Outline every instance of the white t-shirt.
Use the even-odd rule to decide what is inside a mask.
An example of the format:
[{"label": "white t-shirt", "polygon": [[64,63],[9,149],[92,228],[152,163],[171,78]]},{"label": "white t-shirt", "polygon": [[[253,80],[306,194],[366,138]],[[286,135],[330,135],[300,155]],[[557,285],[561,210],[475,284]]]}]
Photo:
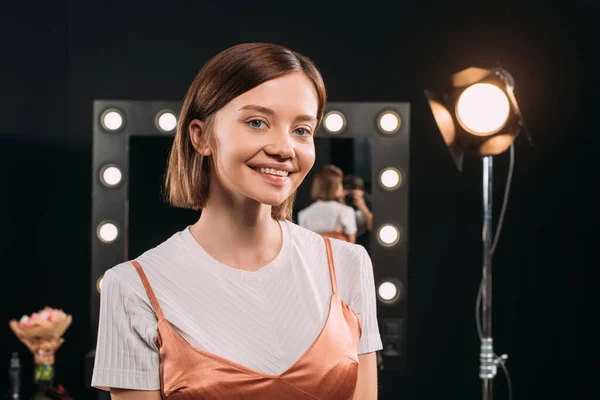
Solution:
[{"label": "white t-shirt", "polygon": [[323,232],[342,231],[348,235],[357,233],[356,217],[353,208],[335,201],[317,201],[305,208],[298,213],[298,224],[303,227],[317,233]]},{"label": "white t-shirt", "polygon": [[[267,374],[277,375],[291,366],[316,339],[326,321],[331,293],[331,288],[326,250],[322,236],[287,221],[281,221],[283,236],[282,248],[274,260],[256,272],[234,269],[219,262],[206,253],[187,228],[137,258],[149,280],[166,318],[191,345]],[[157,320],[138,274],[130,263],[122,263],[105,272],[102,287],[98,337],[92,381],[92,387],[106,389],[111,387],[143,390],[156,390],[160,389],[159,356],[154,342],[157,334]],[[357,353],[362,354],[383,349],[377,322],[375,288],[371,261],[363,246],[331,239],[339,297],[358,313],[363,327]]]}]

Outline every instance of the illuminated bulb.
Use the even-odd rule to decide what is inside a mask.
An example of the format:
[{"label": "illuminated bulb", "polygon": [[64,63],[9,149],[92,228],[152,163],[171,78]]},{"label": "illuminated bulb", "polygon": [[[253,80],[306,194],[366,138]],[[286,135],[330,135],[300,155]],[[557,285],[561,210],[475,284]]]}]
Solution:
[{"label": "illuminated bulb", "polygon": [[103,276],[103,275],[99,277],[97,281],[96,286],[98,293],[102,292],[101,291]]},{"label": "illuminated bulb", "polygon": [[381,284],[378,289],[378,293],[381,298],[382,299],[386,301],[390,301],[394,299],[398,294],[398,289],[397,287],[394,283],[387,281]]},{"label": "illuminated bulb", "polygon": [[102,120],[102,124],[105,129],[111,131],[117,130],[122,126],[123,122],[122,114],[115,110],[111,111],[107,112],[103,115]]},{"label": "illuminated bulb", "polygon": [[174,130],[177,124],[177,119],[175,115],[171,112],[164,112],[159,115],[157,122],[159,129],[160,129],[165,132],[170,132]]},{"label": "illuminated bulb", "polygon": [[118,167],[114,166],[108,166],[102,169],[101,176],[101,181],[107,186],[115,186],[120,183],[122,179],[122,175],[121,171]]},{"label": "illuminated bulb", "polygon": [[400,186],[401,180],[401,176],[398,170],[390,167],[383,170],[380,175],[380,182],[383,187],[387,189],[394,189]]},{"label": "illuminated bulb", "polygon": [[459,121],[464,128],[475,135],[486,136],[498,132],[505,124],[509,115],[510,108],[508,99],[505,93],[499,87],[486,83],[478,83],[467,88],[459,97],[456,107],[457,114]]},{"label": "illuminated bulb", "polygon": [[119,231],[117,227],[112,223],[107,222],[102,224],[98,229],[98,235],[99,239],[106,243],[113,242],[118,236]]},{"label": "illuminated bulb", "polygon": [[399,117],[396,113],[390,112],[384,112],[379,118],[379,126],[381,130],[385,133],[392,133],[399,129],[400,121]]},{"label": "illuminated bulb", "polygon": [[332,133],[336,133],[340,131],[344,128],[345,124],[345,120],[344,116],[340,113],[335,111],[332,111],[326,115],[324,121],[324,125],[327,131]]},{"label": "illuminated bulb", "polygon": [[399,240],[400,234],[398,228],[390,224],[386,224],[381,227],[378,232],[378,237],[381,243],[385,246],[392,246],[396,244]]}]

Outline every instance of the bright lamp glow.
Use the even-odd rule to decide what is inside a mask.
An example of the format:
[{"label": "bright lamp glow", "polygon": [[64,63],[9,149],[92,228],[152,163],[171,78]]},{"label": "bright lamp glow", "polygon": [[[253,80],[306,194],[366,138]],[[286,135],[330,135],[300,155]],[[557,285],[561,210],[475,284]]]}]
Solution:
[{"label": "bright lamp glow", "polygon": [[98,228],[97,232],[98,238],[102,241],[106,243],[110,243],[114,241],[118,237],[119,231],[115,224],[108,222],[106,222],[101,224]]},{"label": "bright lamp glow", "polygon": [[99,294],[101,291],[103,276],[103,275],[99,277],[96,283],[96,288]]},{"label": "bright lamp glow", "polygon": [[174,130],[177,124],[177,120],[176,115],[169,111],[165,111],[160,113],[157,119],[157,124],[160,130],[166,132],[170,132]]},{"label": "bright lamp glow", "polygon": [[394,299],[398,296],[398,291],[399,293],[398,287],[393,283],[388,281],[381,283],[378,289],[378,293],[381,298],[382,299],[386,301],[390,301]]},{"label": "bright lamp glow", "polygon": [[346,120],[342,113],[335,111],[331,111],[325,116],[324,121],[324,126],[327,131],[331,133],[337,133],[344,129],[346,124]]},{"label": "bright lamp glow", "polygon": [[499,131],[505,124],[508,118],[510,110],[510,106],[507,96],[501,89],[494,85],[487,83],[479,83],[471,86],[464,90],[457,101],[456,110],[457,116],[459,121],[464,128],[475,135],[484,136],[490,135]]},{"label": "bright lamp glow", "polygon": [[101,123],[104,128],[109,131],[115,131],[119,129],[123,124],[123,117],[121,113],[116,110],[112,109],[106,111],[101,118]]},{"label": "bright lamp glow", "polygon": [[389,247],[393,246],[398,243],[400,237],[400,233],[399,229],[395,226],[391,224],[385,224],[379,228],[378,232],[377,237],[380,243],[384,246]]},{"label": "bright lamp glow", "polygon": [[402,178],[400,172],[394,168],[388,167],[381,172],[379,177],[381,186],[386,189],[391,190],[398,188],[402,182]]},{"label": "bright lamp glow", "polygon": [[101,182],[106,186],[112,187],[117,185],[121,182],[122,178],[122,174],[121,170],[117,167],[113,165],[108,165],[101,170],[100,177]]},{"label": "bright lamp glow", "polygon": [[388,134],[396,132],[400,126],[400,117],[395,112],[387,111],[380,115],[378,121],[378,125],[381,131]]}]

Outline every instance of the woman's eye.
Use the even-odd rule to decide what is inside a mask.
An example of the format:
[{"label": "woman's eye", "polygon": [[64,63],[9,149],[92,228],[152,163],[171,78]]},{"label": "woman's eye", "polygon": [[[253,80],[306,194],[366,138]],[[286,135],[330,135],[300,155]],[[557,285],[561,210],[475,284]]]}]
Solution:
[{"label": "woman's eye", "polygon": [[262,128],[265,123],[263,121],[259,120],[252,120],[248,122],[252,128],[254,128],[258,129]]},{"label": "woman's eye", "polygon": [[305,136],[310,135],[310,131],[304,128],[298,128],[296,131],[298,135],[303,136]]}]

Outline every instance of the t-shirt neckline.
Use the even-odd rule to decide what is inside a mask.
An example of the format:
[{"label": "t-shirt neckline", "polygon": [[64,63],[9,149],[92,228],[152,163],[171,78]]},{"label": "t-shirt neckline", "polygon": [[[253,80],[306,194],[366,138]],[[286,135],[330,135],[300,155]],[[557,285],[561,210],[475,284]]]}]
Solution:
[{"label": "t-shirt neckline", "polygon": [[193,236],[190,230],[190,226],[187,226],[182,232],[182,237],[187,246],[192,252],[198,256],[203,265],[210,269],[215,274],[226,277],[230,279],[247,280],[259,280],[264,279],[276,273],[282,266],[286,264],[289,257],[289,253],[291,245],[290,232],[287,221],[281,220],[279,222],[282,234],[282,245],[280,251],[274,259],[256,271],[248,271],[234,268],[223,263],[210,256],[196,240]]}]

